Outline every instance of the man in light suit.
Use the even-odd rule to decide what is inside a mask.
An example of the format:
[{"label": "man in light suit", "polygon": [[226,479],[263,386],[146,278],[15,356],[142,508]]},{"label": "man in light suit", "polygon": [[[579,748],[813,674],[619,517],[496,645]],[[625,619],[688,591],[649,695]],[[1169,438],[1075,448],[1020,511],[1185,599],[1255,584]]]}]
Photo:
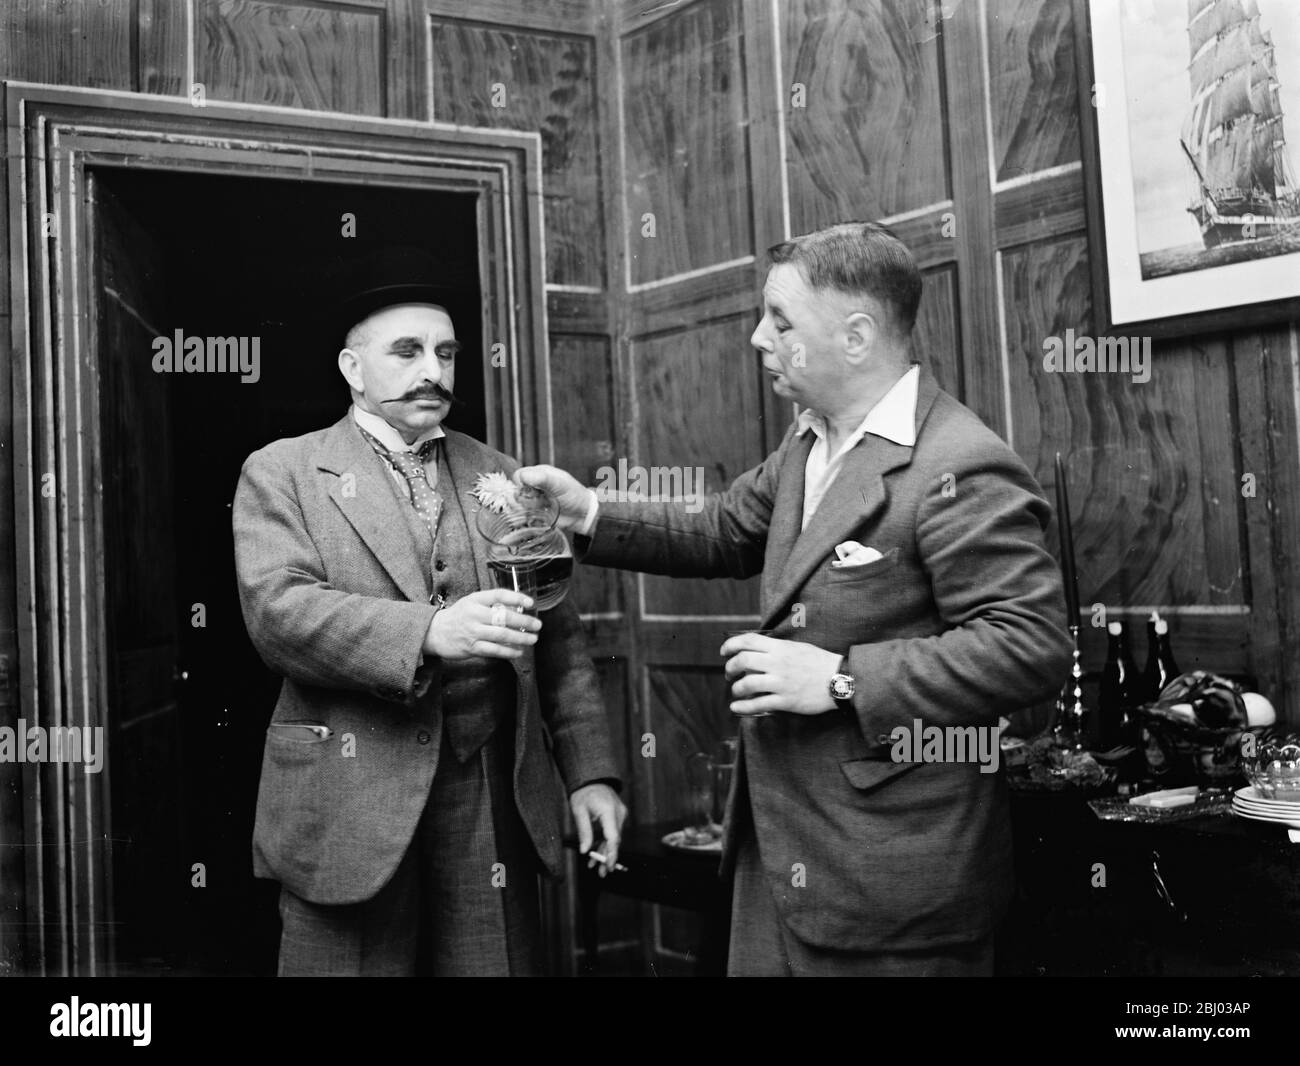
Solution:
[{"label": "man in light suit", "polygon": [[554,769],[567,786],[583,852],[590,849],[595,824],[604,836],[604,873],[616,862],[623,807],[597,682],[573,607],[566,602],[536,618],[529,597],[493,587],[469,492],[477,474],[514,471],[514,460],[441,425],[452,403],[457,342],[451,320],[429,282],[436,265],[419,253],[398,249],[356,265],[342,320],[352,325],[337,363],[352,395],[352,408],[331,428],[272,443],[247,458],[235,496],[233,518],[239,590],[248,633],[263,659],[285,679],[267,732],[253,843],[254,873],[281,881],[281,975],[403,975],[430,970],[437,975],[527,975],[542,971],[537,875],[562,871],[561,823]]},{"label": "man in light suit", "polygon": [[604,502],[555,467],[524,468],[515,476],[559,496],[568,526],[591,537],[583,562],[678,576],[761,576],[761,628],[772,634],[735,636],[721,647],[737,713],[765,716],[741,719],[736,773],[727,810],[723,866],[735,875],[730,974],[974,975],[992,972],[992,934],[1010,893],[1011,849],[1005,780],[995,766],[907,752],[897,739],[925,726],[996,728],[999,717],[1057,691],[1071,659],[1059,573],[1042,540],[1050,512],[1038,485],[1015,453],[909,358],[922,280],[909,251],[888,229],[849,222],[774,246],[760,323],[751,337],[777,394],[804,409],[775,452],[699,509],[669,502]]}]

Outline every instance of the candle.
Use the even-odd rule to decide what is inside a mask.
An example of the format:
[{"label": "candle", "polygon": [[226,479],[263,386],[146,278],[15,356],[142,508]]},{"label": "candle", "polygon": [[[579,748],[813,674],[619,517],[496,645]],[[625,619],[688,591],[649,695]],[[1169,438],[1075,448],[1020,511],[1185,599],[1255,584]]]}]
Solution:
[{"label": "candle", "polygon": [[1055,458],[1057,517],[1060,542],[1061,562],[1067,610],[1067,625],[1073,628],[1079,626],[1079,600],[1076,563],[1069,506],[1065,476],[1061,455],[1057,451]]}]

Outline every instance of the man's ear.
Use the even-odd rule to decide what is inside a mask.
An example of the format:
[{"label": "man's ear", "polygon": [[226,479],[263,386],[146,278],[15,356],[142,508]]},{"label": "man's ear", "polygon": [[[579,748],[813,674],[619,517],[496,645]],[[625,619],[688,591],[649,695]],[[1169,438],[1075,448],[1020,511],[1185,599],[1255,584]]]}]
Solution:
[{"label": "man's ear", "polygon": [[338,368],[352,390],[358,392],[363,392],[363,382],[359,356],[352,348],[345,347],[339,351],[338,360]]},{"label": "man's ear", "polygon": [[863,311],[855,311],[848,315],[844,321],[845,341],[845,354],[852,363],[859,363],[867,357],[874,347],[879,330],[879,323],[873,315]]}]

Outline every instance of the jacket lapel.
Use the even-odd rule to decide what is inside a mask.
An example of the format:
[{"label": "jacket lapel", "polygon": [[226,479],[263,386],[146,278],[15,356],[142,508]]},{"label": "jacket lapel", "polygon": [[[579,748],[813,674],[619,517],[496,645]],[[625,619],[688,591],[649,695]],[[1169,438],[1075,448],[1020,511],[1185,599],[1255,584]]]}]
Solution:
[{"label": "jacket lapel", "polygon": [[412,602],[424,602],[426,598],[425,582],[417,554],[412,547],[405,518],[400,511],[401,502],[389,481],[391,476],[384,467],[384,462],[364,439],[349,412],[329,430],[317,460],[317,468],[336,477],[328,490],[330,496],[403,594]]},{"label": "jacket lapel", "polygon": [[800,536],[806,464],[815,435],[807,432],[793,442],[780,469],[777,492],[773,507],[768,533],[768,539],[760,602],[764,606],[775,593],[793,549]]},{"label": "jacket lapel", "polygon": [[[803,509],[805,467],[815,434],[808,432],[784,464],[770,531],[769,560],[776,564],[770,597],[764,597],[762,629],[773,628],[776,619],[819,566],[832,556],[835,545],[847,539],[855,529],[872,519],[887,502],[885,475],[910,463],[913,449],[869,433],[849,452],[806,529],[799,533]],[[917,436],[938,392],[937,382],[925,367],[920,368],[915,423]],[[885,552],[889,545],[870,545]]]},{"label": "jacket lapel", "polygon": [[495,586],[488,568],[486,546],[479,533],[476,522],[477,503],[468,494],[477,475],[491,472],[501,464],[484,465],[491,463],[475,439],[458,432],[446,430],[443,445],[443,454],[454,485],[438,488],[444,499],[444,507],[458,506],[463,513],[468,531],[468,540],[480,588],[489,589]]}]

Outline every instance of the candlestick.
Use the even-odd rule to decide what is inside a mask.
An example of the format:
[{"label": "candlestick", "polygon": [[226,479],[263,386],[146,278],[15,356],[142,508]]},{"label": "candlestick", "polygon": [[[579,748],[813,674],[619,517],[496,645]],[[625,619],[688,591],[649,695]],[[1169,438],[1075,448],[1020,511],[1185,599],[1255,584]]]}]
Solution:
[{"label": "candlestick", "polygon": [[1076,562],[1067,489],[1061,454],[1057,451],[1055,459],[1057,515],[1061,547],[1061,564],[1067,611],[1067,625],[1076,630],[1079,624],[1080,608]]},{"label": "candlestick", "polygon": [[1061,455],[1058,451],[1055,456],[1057,515],[1061,547],[1061,562],[1067,613],[1067,622],[1073,645],[1071,675],[1057,699],[1057,718],[1054,730],[1059,742],[1071,748],[1080,749],[1084,746],[1086,710],[1082,702],[1080,650],[1079,641],[1080,610],[1076,563],[1067,488]]}]

